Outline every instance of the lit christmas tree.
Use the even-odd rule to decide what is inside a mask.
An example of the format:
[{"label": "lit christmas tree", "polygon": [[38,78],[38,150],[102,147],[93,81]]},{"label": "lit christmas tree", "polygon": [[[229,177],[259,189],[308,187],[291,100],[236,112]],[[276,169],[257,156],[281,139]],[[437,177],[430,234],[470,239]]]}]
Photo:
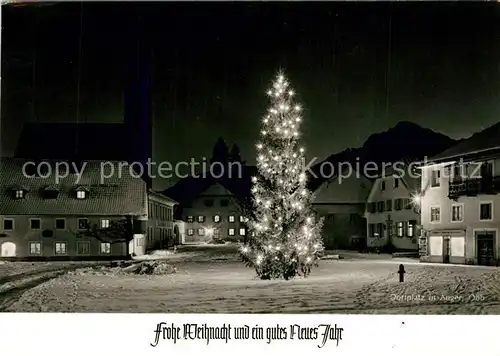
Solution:
[{"label": "lit christmas tree", "polygon": [[293,101],[294,93],[284,75],[279,73],[268,94],[271,104],[268,112],[263,119],[263,127],[260,141],[257,145],[258,156],[257,160],[258,176],[252,178],[253,184],[252,190],[254,209],[254,220],[249,225],[252,236],[248,245],[243,246],[241,250],[244,261],[256,270],[258,276],[262,279],[270,279],[283,278],[287,280],[299,275],[306,276],[310,273],[312,265],[316,265],[323,250],[321,235],[322,221],[315,221],[314,213],[311,208],[313,197],[306,187],[306,175],[304,169],[304,149],[299,146],[299,127],[302,119],[300,115],[301,107]]}]

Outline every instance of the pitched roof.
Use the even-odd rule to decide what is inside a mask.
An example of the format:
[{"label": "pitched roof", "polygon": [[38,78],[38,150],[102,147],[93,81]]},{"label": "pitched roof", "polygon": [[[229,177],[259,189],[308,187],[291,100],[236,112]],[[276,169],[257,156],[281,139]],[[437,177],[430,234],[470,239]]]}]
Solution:
[{"label": "pitched roof", "polygon": [[500,148],[500,122],[495,124],[484,130],[474,134],[467,139],[462,140],[448,149],[428,159],[432,162],[436,162],[448,159],[456,158],[470,154],[479,153]]},{"label": "pitched roof", "polygon": [[124,124],[80,123],[82,124],[70,123],[29,123],[24,125],[23,129],[21,133],[15,153],[16,158],[76,160],[79,157],[86,160],[120,160],[127,161],[131,157],[128,157],[129,150],[128,143],[126,139],[126,128]]},{"label": "pitched roof", "polygon": [[[77,181],[77,174],[71,174],[56,183],[55,175],[51,175],[46,178],[36,177],[30,177],[23,174],[23,164],[28,161],[23,159],[11,158],[0,158],[0,215],[112,215],[147,215],[147,190],[144,181],[134,175],[129,174],[127,170],[122,170],[121,174],[116,174],[109,178],[101,179],[101,161],[83,161],[83,171],[80,181]],[[44,199],[42,192],[48,186],[55,186],[59,192],[56,199]],[[12,198],[12,189],[21,186],[27,190],[26,198],[17,200]],[[73,194],[78,187],[85,187],[89,193],[87,199],[76,199]],[[115,167],[118,167],[119,162],[114,160]]]}]

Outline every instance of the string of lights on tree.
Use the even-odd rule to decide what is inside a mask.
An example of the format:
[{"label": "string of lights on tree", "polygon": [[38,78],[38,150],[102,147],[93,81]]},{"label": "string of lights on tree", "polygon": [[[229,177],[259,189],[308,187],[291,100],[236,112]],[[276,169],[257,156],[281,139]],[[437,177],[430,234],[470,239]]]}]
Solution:
[{"label": "string of lights on tree", "polygon": [[270,100],[270,107],[263,119],[260,140],[257,144],[257,161],[258,175],[252,178],[252,192],[254,208],[254,220],[250,225],[251,238],[249,244],[244,246],[241,251],[244,261],[256,270],[258,276],[262,279],[270,279],[279,278],[290,279],[298,275],[308,276],[323,250],[321,235],[322,220],[317,221],[311,207],[313,197],[306,187],[306,175],[304,169],[304,149],[299,144],[299,129],[302,121],[301,106],[294,102],[295,94],[284,74],[280,72],[267,93]]}]

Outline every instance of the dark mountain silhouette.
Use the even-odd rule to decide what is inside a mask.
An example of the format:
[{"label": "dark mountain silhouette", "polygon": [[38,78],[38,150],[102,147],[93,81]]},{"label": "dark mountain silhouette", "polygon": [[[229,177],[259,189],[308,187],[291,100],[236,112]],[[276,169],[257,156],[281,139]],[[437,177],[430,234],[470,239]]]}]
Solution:
[{"label": "dark mountain silhouette", "polygon": [[[336,168],[340,162],[350,162],[354,168],[357,161],[361,168],[369,162],[373,162],[373,165],[382,168],[383,163],[394,163],[400,161],[411,162],[416,161],[420,161],[435,155],[460,142],[445,135],[423,127],[411,122],[403,121],[386,131],[372,134],[360,148],[351,148],[330,156],[323,161],[317,164],[311,169],[319,179],[309,178],[312,179],[311,187],[314,191],[324,180],[321,176],[321,165],[327,162],[333,164]],[[376,173],[373,169],[369,173]]]},{"label": "dark mountain silhouette", "polygon": [[[360,148],[350,148],[330,156],[324,161],[316,165],[311,169],[318,178],[310,176],[308,180],[308,188],[314,192],[325,179],[321,177],[320,168],[323,162],[328,162],[337,167],[339,162],[350,162],[354,168],[357,161],[361,167],[368,162],[374,162],[377,166],[382,167],[382,163],[394,163],[400,161],[420,161],[427,157],[433,156],[447,149],[458,142],[444,135],[410,122],[403,121],[387,131],[371,135]],[[179,202],[181,206],[189,206],[196,197],[213,184],[219,183],[235,195],[239,200],[248,202],[250,197],[251,177],[257,173],[257,167],[243,165],[239,175],[236,167],[230,173],[221,178],[215,178],[206,173],[205,178],[199,178],[189,177],[181,180],[175,185],[162,193]]]}]

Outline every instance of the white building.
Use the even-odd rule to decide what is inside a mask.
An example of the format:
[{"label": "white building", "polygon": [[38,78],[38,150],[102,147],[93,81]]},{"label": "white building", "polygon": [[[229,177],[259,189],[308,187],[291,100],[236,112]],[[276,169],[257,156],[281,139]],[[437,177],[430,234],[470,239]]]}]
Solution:
[{"label": "white building", "polygon": [[433,262],[479,264],[485,265],[496,264],[499,254],[498,230],[500,223],[500,189],[500,123],[499,123],[461,142],[430,160],[434,163],[422,167],[422,178],[421,217],[423,230],[421,240],[421,259]]},{"label": "white building", "polygon": [[405,251],[418,251],[417,227],[420,222],[419,213],[412,199],[419,190],[419,178],[416,176],[411,177],[408,171],[408,165],[406,168],[400,172],[395,170],[387,170],[384,175],[376,179],[367,200],[365,216],[367,223],[367,248],[384,247],[391,247],[396,250]]}]

